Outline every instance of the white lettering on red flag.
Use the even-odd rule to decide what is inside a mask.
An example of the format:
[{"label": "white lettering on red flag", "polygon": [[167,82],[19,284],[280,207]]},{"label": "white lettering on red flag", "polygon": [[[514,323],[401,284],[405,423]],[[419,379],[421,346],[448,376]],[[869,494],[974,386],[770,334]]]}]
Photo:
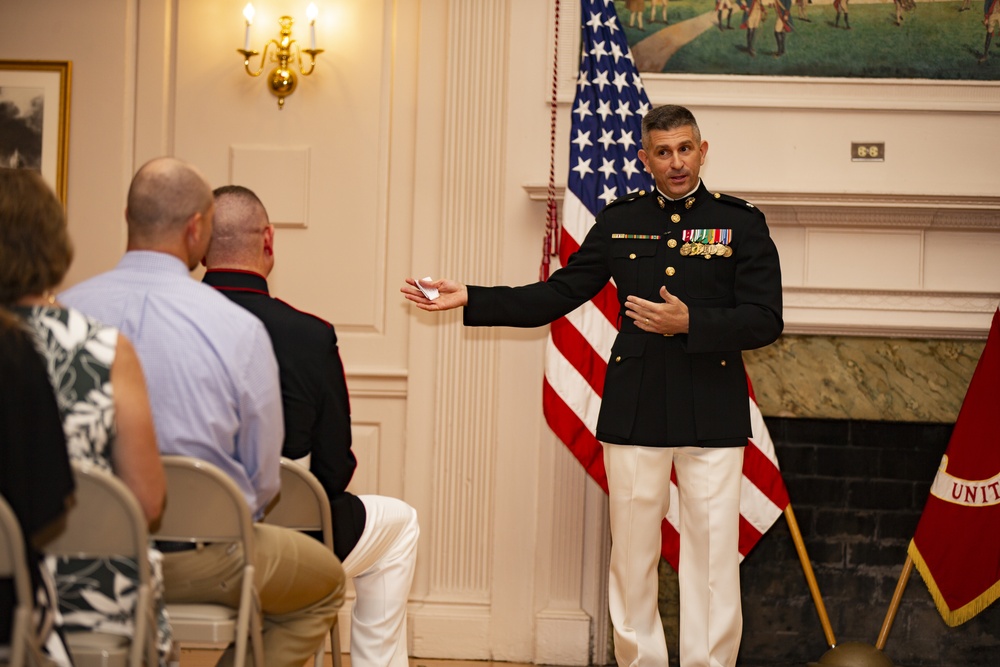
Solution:
[{"label": "white lettering on red flag", "polygon": [[[581,62],[571,114],[570,162],[563,208],[563,227],[557,266],[565,265],[594,223],[596,214],[609,202],[632,191],[654,187],[637,154],[641,140],[641,120],[650,105],[611,0],[582,0]],[[543,389],[543,409],[549,426],[606,492],[607,488],[601,445],[595,435],[607,361],[617,332],[618,302],[611,283],[592,301],[551,325]],[[741,500],[740,553],[744,557],[788,506],[788,497],[778,466],[773,445],[751,390],[750,403],[753,435],[745,452]],[[672,483],[670,512],[663,525],[663,555],[674,567],[678,567],[677,490]]]},{"label": "white lettering on red flag", "polygon": [[981,507],[1000,504],[1000,471],[990,479],[982,480],[967,480],[951,475],[948,471],[948,455],[943,455],[942,463],[930,490],[931,495],[950,503],[972,507]]},{"label": "white lettering on red flag", "polygon": [[1000,308],[994,316],[986,344],[969,386],[940,466],[908,552],[930,591],[938,611],[949,626],[956,626],[969,620],[1000,597],[1000,443],[1000,432],[995,425],[997,398],[1000,394]]}]

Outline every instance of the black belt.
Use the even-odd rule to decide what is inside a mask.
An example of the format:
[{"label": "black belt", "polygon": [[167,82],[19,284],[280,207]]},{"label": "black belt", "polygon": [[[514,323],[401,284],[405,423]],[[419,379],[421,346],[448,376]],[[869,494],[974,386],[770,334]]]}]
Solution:
[{"label": "black belt", "polygon": [[158,550],[164,553],[172,553],[198,549],[200,543],[185,541],[156,541],[155,544]]}]

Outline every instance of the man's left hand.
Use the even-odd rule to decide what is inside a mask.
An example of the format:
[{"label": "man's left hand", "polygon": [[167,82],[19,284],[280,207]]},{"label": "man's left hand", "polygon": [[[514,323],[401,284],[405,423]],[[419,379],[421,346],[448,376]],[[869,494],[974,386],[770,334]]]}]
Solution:
[{"label": "man's left hand", "polygon": [[680,300],[668,292],[664,285],[660,289],[660,296],[664,299],[663,303],[652,302],[635,296],[628,296],[625,305],[626,309],[626,315],[632,319],[638,328],[644,331],[666,335],[688,332],[689,320],[689,314],[688,307]]}]

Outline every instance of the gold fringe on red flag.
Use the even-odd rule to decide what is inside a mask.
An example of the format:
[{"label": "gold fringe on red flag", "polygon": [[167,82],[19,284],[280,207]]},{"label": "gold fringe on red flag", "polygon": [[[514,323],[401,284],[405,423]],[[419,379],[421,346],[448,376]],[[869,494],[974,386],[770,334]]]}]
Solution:
[{"label": "gold fringe on red flag", "polygon": [[1000,598],[1000,581],[996,582],[977,597],[960,608],[953,610],[949,608],[928,566],[915,543],[911,540],[908,549],[908,554],[923,579],[942,618],[949,627],[955,627],[970,620]]}]

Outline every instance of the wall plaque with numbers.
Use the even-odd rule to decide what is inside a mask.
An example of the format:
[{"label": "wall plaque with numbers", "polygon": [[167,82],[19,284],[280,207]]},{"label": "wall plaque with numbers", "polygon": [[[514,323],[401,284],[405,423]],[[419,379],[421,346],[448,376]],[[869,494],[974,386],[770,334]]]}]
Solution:
[{"label": "wall plaque with numbers", "polygon": [[885,143],[851,143],[851,160],[862,162],[883,162],[885,159]]}]

